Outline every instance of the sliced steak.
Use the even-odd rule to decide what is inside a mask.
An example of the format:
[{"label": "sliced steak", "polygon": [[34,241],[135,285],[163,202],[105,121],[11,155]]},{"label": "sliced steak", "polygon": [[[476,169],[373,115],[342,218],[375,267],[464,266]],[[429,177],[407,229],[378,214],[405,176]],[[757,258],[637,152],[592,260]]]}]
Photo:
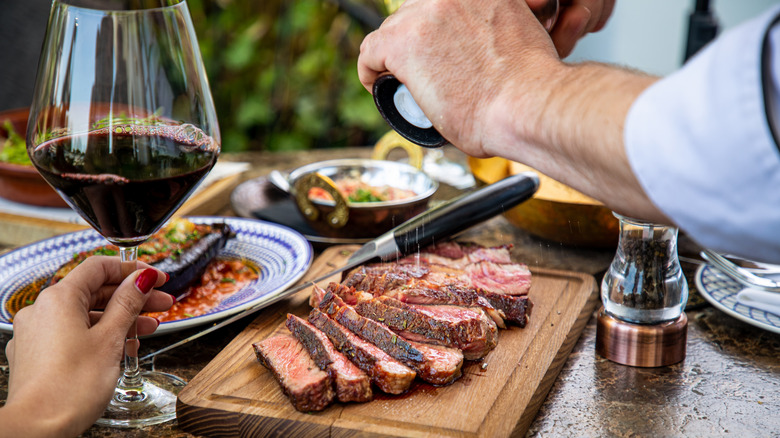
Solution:
[{"label": "sliced steak", "polygon": [[408,339],[461,349],[465,358],[470,360],[482,358],[497,345],[498,337],[496,325],[480,309],[445,305],[416,305],[404,303],[388,297],[379,297],[356,304],[355,310],[361,315],[384,324]]},{"label": "sliced steak", "polygon": [[335,347],[359,368],[367,373],[371,379],[382,391],[392,394],[400,394],[407,390],[416,376],[415,372],[377,347],[365,341],[325,314],[317,309],[312,309],[309,315],[309,322],[327,335]]},{"label": "sliced steak", "polygon": [[301,412],[318,411],[322,410],[330,404],[335,396],[330,376],[316,365],[302,344],[292,336],[285,334],[280,334],[252,344],[259,361],[273,373],[285,394],[289,397],[294,407]]},{"label": "sliced steak", "polygon": [[461,279],[467,281],[474,288],[496,293],[503,293],[513,295],[523,295],[529,292],[531,281],[531,273],[526,265],[512,262],[509,245],[487,248],[472,243],[462,244],[455,242],[447,242],[425,248],[417,254],[411,255],[399,260],[400,264],[419,266],[432,265],[440,265],[458,271],[466,275]]},{"label": "sliced steak", "polygon": [[510,321],[522,328],[526,326],[533,307],[533,303],[526,294],[521,296],[504,294],[485,291],[480,291],[479,294],[489,301],[492,306],[503,314],[506,320]]},{"label": "sliced steak", "polygon": [[510,251],[513,245],[504,245],[493,247],[486,247],[473,243],[460,243],[453,241],[433,245],[423,249],[419,252],[401,259],[398,263],[409,264],[441,264],[461,269],[470,264],[485,261],[502,264],[507,263],[512,263]]},{"label": "sliced steak", "polygon": [[482,261],[468,265],[464,269],[473,287],[477,289],[495,293],[501,293],[511,295],[527,295],[530,289],[531,283],[531,273],[526,265],[517,263],[499,264],[487,261]]},{"label": "sliced steak", "polygon": [[[409,280],[404,288],[399,289],[399,293],[405,296],[398,301],[419,304],[439,304],[432,300],[426,301],[413,295],[419,295],[424,296],[447,295],[460,298],[448,304],[464,305],[459,302],[462,298],[477,296],[489,303],[489,307],[479,305],[502,328],[501,322],[491,312],[491,308],[499,311],[501,317],[521,327],[525,327],[533,305],[527,295],[512,295],[476,287],[469,276],[465,275],[464,271],[442,265],[431,264],[416,266],[410,270],[416,276]],[[528,267],[518,268],[518,286],[514,286],[516,291],[527,290],[530,286],[530,277],[526,277],[524,272]],[[393,269],[398,277],[406,265],[399,265],[395,266],[387,264],[385,265],[373,265],[367,270],[369,277],[372,272],[384,269]],[[396,297],[396,293],[392,291],[386,291],[385,296]],[[475,265],[481,266],[490,262],[481,262]],[[435,293],[431,291],[440,291]]]},{"label": "sliced steak", "polygon": [[378,347],[388,354],[416,371],[422,380],[435,385],[445,385],[450,383],[460,376],[464,355],[460,350],[446,346],[424,346],[417,343],[408,341],[402,336],[392,331],[389,327],[374,320],[361,316],[353,307],[346,304],[338,295],[333,293],[330,289],[347,287],[333,283],[328,288],[328,292],[320,305],[320,310],[360,337]]},{"label": "sliced steak", "polygon": [[326,335],[307,321],[292,314],[288,314],[286,325],[296,339],[303,344],[310,356],[319,367],[328,373],[334,383],[338,400],[342,402],[363,402],[370,401],[373,396],[370,379],[366,373],[360,369],[334,347]]},{"label": "sliced steak", "polygon": [[[425,265],[430,272],[424,277],[429,284],[437,284],[446,283],[450,289],[460,289],[469,290],[483,298],[490,303],[491,307],[499,311],[505,319],[514,323],[521,327],[525,327],[532,308],[533,304],[527,295],[515,295],[492,291],[474,287],[470,279],[457,275],[460,271],[441,265]],[[523,289],[527,290],[530,286],[530,279],[523,285],[518,287],[517,290]]]},{"label": "sliced steak", "polygon": [[[354,305],[361,299],[369,298],[372,296],[368,292],[350,287],[337,290],[330,288],[333,292],[339,294],[340,298],[350,305]],[[325,296],[328,290],[323,289],[318,285],[314,283],[309,304],[314,308],[318,308]]]},{"label": "sliced steak", "polygon": [[[470,286],[468,279],[458,278],[464,274],[460,271],[454,270],[446,272],[432,272],[429,265],[374,264],[357,268],[350,272],[342,283],[346,286],[353,287],[358,291],[365,291],[374,296],[387,296],[402,302],[413,304],[441,304],[472,307],[478,307],[484,310],[499,327],[504,328],[504,314],[496,310],[492,304],[475,289]],[[344,296],[339,292],[342,299],[349,304],[354,305],[358,300],[355,294]]]}]

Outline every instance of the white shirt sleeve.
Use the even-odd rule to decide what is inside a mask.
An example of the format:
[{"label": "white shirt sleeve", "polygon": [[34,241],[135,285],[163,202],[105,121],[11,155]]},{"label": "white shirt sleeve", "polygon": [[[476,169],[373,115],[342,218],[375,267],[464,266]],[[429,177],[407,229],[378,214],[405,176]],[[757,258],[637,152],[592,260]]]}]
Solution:
[{"label": "white shirt sleeve", "polygon": [[767,44],[770,68],[768,77],[775,85],[773,92],[777,93],[780,76],[780,8],[774,7],[764,14],[724,34],[704,49],[677,72],[655,83],[636,100],[627,116],[624,135],[627,154],[633,170],[650,199],[689,236],[705,247],[754,259],[780,263],[780,150],[768,122],[762,79],[762,49]]}]

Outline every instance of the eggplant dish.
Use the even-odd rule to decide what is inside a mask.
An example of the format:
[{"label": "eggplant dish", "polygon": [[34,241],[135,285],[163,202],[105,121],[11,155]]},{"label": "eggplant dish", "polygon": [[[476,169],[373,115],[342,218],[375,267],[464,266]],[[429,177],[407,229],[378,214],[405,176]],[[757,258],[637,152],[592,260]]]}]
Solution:
[{"label": "eggplant dish", "polygon": [[[162,317],[161,321],[166,320],[180,319],[204,313],[217,304],[228,295],[240,289],[243,285],[257,277],[257,266],[248,266],[245,261],[216,259],[217,254],[235,234],[225,223],[205,224],[196,224],[186,219],[176,218],[138,247],[138,260],[145,262],[169,274],[170,280],[159,289],[176,297],[178,307],[175,317]],[[27,305],[32,304],[40,291],[49,286],[55,284],[88,257],[94,255],[105,255],[114,256],[119,254],[119,248],[113,245],[105,245],[90,250],[74,254],[72,258],[60,267],[50,278],[37,282],[42,286],[23,289],[10,299],[7,305],[9,312],[13,315]],[[230,287],[211,287],[210,283],[222,284]],[[205,296],[204,291],[215,291],[214,296]],[[197,298],[200,302],[194,303]]]}]

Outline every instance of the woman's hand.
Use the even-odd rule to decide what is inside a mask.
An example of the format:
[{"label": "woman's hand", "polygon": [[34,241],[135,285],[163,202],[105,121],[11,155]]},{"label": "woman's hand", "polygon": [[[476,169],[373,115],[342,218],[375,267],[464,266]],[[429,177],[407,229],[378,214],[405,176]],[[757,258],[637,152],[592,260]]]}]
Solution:
[{"label": "woman's hand", "polygon": [[[14,335],[6,348],[10,370],[8,402],[0,411],[0,437],[22,431],[27,436],[52,433],[75,436],[93,424],[102,413],[112,396],[119,376],[125,337],[136,317],[139,335],[152,334],[159,324],[155,319],[137,315],[142,311],[164,311],[173,304],[173,297],[154,288],[163,285],[169,276],[139,261],[137,270],[122,280],[119,258],[95,256],[88,258],[58,283],[42,291],[34,304],[19,311],[14,320]],[[98,313],[92,309],[106,309]]]}]

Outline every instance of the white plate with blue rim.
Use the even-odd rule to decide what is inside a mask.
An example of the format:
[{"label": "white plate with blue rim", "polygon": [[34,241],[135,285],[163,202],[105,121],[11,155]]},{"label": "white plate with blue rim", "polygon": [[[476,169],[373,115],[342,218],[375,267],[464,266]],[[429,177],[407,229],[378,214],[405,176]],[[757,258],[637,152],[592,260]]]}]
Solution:
[{"label": "white plate with blue rim", "polygon": [[737,296],[744,286],[709,265],[701,265],[697,270],[694,278],[698,290],[702,296],[716,308],[733,317],[747,323],[772,332],[780,333],[780,315],[753,308],[737,302]]},{"label": "white plate with blue rim", "polygon": [[[247,260],[259,267],[258,278],[204,314],[175,321],[161,323],[154,335],[171,333],[218,320],[245,310],[265,296],[280,294],[293,285],[306,273],[312,263],[313,253],[310,243],[299,233],[281,225],[250,219],[200,216],[186,218],[195,223],[227,223],[236,234],[218,254],[218,258]],[[58,268],[77,253],[106,245],[105,239],[92,229],[65,234],[37,242],[14,250],[0,256],[0,332],[13,332],[12,317],[6,305],[12,296],[37,280],[50,277]]]}]

